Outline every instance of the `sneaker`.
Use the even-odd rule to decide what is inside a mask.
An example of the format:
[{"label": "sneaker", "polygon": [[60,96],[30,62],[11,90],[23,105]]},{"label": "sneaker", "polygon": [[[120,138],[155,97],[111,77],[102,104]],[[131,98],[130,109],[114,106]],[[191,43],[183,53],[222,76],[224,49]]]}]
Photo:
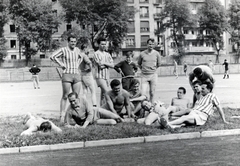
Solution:
[{"label": "sneaker", "polygon": [[168,124],[167,120],[163,118],[160,118],[160,122],[159,122],[162,127],[166,129],[171,129],[171,128]]}]

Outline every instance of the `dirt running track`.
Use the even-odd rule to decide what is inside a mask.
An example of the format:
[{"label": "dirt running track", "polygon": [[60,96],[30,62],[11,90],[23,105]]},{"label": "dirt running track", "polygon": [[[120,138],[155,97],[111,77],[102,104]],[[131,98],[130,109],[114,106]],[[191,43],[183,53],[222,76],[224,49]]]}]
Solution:
[{"label": "dirt running track", "polygon": [[[28,112],[32,112],[34,114],[42,114],[46,117],[58,117],[59,113],[59,105],[62,93],[61,82],[59,81],[47,81],[43,82],[40,82],[41,89],[33,89],[32,82],[22,82],[4,83],[0,83],[0,116],[4,116],[24,114]],[[240,74],[232,74],[229,79],[222,79],[222,75],[215,75],[216,83],[214,91],[224,106],[236,107],[240,108],[240,87],[239,83],[240,79]],[[172,97],[176,96],[176,92],[178,87],[182,86],[187,89],[187,93],[186,98],[192,99],[193,93],[189,85],[187,78],[182,76],[177,79],[174,77],[159,77],[156,93],[156,98],[161,100],[167,104],[171,102]],[[98,87],[97,96],[99,101],[99,89]]]}]

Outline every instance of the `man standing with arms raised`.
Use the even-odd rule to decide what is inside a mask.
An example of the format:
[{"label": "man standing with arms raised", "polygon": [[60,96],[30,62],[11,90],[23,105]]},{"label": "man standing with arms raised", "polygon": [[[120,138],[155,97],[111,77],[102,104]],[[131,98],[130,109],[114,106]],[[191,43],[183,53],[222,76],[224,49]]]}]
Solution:
[{"label": "man standing with arms raised", "polygon": [[138,60],[138,64],[142,72],[141,73],[142,90],[142,94],[148,96],[147,91],[146,92],[148,84],[149,85],[150,95],[150,100],[153,104],[155,92],[157,80],[158,79],[157,68],[160,67],[161,60],[160,58],[160,54],[155,50],[154,49],[155,44],[154,43],[154,39],[151,39],[151,38],[147,40],[147,44],[148,48],[142,52],[141,52]]}]

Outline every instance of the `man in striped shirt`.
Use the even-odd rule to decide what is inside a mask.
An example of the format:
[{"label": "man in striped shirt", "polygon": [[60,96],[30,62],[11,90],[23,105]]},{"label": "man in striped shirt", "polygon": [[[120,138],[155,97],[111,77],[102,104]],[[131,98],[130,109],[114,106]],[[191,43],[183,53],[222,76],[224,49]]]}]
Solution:
[{"label": "man in striped shirt", "polygon": [[75,91],[78,95],[79,94],[81,85],[81,77],[79,71],[79,67],[80,63],[84,60],[84,62],[90,66],[91,66],[91,62],[85,54],[81,53],[79,48],[76,47],[77,39],[75,36],[71,35],[68,38],[68,46],[64,47],[53,53],[50,59],[59,65],[63,70],[62,81],[62,85],[63,93],[60,104],[60,121],[63,121],[66,110],[66,106],[69,92],[70,92],[70,87],[74,93]]},{"label": "man in striped shirt", "polygon": [[178,119],[171,121],[172,122],[167,122],[166,119],[162,118],[160,119],[160,123],[163,127],[167,128],[168,127],[173,128],[180,127],[185,125],[185,123],[196,125],[204,125],[206,122],[208,118],[213,112],[213,106],[215,106],[219,112],[222,119],[225,124],[226,124],[230,123],[226,121],[225,116],[219,101],[215,94],[212,93],[213,86],[211,83],[207,82],[208,83],[204,83],[201,85],[202,89],[201,92],[203,97],[198,101],[197,100],[198,103],[191,111],[188,115],[183,116]]},{"label": "man in striped shirt", "polygon": [[109,89],[109,82],[108,84],[109,76],[109,68],[114,68],[114,65],[113,60],[110,54],[105,51],[106,49],[106,39],[104,38],[100,38],[97,40],[98,46],[99,44],[99,49],[95,52],[94,56],[95,66],[96,64],[95,76],[97,85],[101,88],[101,94],[100,101],[100,105],[103,105],[104,103],[103,101],[106,93]]}]

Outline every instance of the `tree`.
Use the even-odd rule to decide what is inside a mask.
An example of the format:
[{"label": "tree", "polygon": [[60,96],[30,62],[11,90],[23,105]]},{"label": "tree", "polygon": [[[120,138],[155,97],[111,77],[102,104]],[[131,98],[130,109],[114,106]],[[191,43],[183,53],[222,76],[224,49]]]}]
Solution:
[{"label": "tree", "polygon": [[234,49],[236,52],[236,63],[239,63],[240,53],[240,0],[232,0],[232,3],[230,4],[228,12],[229,12],[229,23],[231,27],[229,30],[231,35],[231,39]]},{"label": "tree", "polygon": [[8,10],[7,12],[8,1],[6,0],[0,0],[0,66],[3,61],[3,60],[6,56],[7,55],[5,43],[7,42],[5,38],[4,37],[4,28],[3,30],[4,25],[8,22]]},{"label": "tree", "polygon": [[[32,55],[36,54],[40,50],[44,50],[44,51],[48,50],[51,46],[51,37],[55,29],[61,24],[60,20],[56,14],[52,10],[52,5],[50,2],[39,0],[20,0],[16,1],[14,0],[10,0],[10,5],[9,10],[11,15],[11,19],[14,20],[15,24],[17,28],[18,37],[21,44],[25,45],[25,50],[24,54],[26,57],[26,65],[28,65],[28,61],[30,60]],[[35,47],[30,47],[34,45],[29,43],[31,42],[35,44]]]},{"label": "tree", "polygon": [[185,37],[183,33],[183,27],[192,27],[194,24],[195,16],[191,13],[189,5],[189,2],[186,0],[167,0],[166,2],[165,0],[165,5],[163,10],[160,15],[160,23],[161,21],[160,27],[160,31],[163,32],[170,29],[171,30],[171,34],[170,35],[167,39],[172,39],[175,44],[175,51],[178,55],[173,55],[177,60],[180,64],[183,56],[185,55],[184,46]]},{"label": "tree", "polygon": [[202,30],[206,30],[208,33],[199,35],[198,38],[202,40],[212,44],[215,48],[217,52],[216,57],[216,63],[219,63],[219,54],[220,50],[222,50],[224,46],[223,37],[222,38],[223,33],[228,27],[227,15],[226,11],[219,0],[207,0],[199,10],[198,15],[199,13],[199,25]]},{"label": "tree", "polygon": [[127,6],[127,2],[124,0],[70,0],[72,1],[64,0],[59,0],[65,12],[64,18],[66,22],[76,21],[81,27],[83,36],[86,36],[94,48],[95,47],[94,42],[99,36],[103,36],[107,38],[115,51],[119,47],[126,35],[127,31],[127,25],[129,19],[135,11],[131,10]]}]

